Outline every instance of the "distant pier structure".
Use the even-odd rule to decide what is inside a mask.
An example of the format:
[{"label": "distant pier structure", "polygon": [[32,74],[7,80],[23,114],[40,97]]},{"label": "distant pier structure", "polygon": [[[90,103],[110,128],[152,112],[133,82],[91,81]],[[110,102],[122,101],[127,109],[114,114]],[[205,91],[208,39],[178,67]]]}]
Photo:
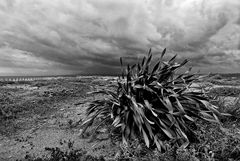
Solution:
[{"label": "distant pier structure", "polygon": [[12,82],[27,81],[43,80],[57,79],[56,78],[58,77],[0,77],[0,81],[5,82],[5,81]]}]

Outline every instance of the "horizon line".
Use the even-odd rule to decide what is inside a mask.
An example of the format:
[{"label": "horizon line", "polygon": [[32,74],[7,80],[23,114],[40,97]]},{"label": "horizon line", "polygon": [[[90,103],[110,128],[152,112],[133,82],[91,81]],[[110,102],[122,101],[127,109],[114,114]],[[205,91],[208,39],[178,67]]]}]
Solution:
[{"label": "horizon line", "polygon": [[[53,75],[55,74],[51,75],[0,75],[0,77],[69,77],[84,76],[118,76],[122,75],[120,73],[118,74],[96,74],[92,73],[94,74],[67,74]],[[215,73],[211,72],[209,73],[195,73],[197,74],[206,75],[219,74],[221,75],[232,74],[230,75],[235,74],[240,74],[240,72],[236,72],[230,73],[231,72],[221,73],[217,72]]]}]

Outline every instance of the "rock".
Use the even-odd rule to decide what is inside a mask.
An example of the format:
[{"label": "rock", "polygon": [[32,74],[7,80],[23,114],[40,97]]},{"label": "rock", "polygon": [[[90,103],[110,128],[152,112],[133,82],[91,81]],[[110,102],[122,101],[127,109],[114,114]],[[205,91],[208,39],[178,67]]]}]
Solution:
[{"label": "rock", "polygon": [[66,118],[69,116],[70,116],[70,112],[67,112],[63,114],[63,117]]},{"label": "rock", "polygon": [[54,115],[50,115],[50,118],[53,119],[57,116]]},{"label": "rock", "polygon": [[48,123],[52,125],[56,123],[57,120],[55,119],[50,119],[52,120],[48,120]]},{"label": "rock", "polygon": [[35,120],[39,117],[36,115],[34,115],[33,118]]},{"label": "rock", "polygon": [[108,129],[105,128],[97,130],[99,133],[104,133],[108,131],[106,130]]},{"label": "rock", "polygon": [[83,129],[80,129],[78,134],[76,135],[80,138],[83,139],[87,137],[86,134],[83,133]]}]

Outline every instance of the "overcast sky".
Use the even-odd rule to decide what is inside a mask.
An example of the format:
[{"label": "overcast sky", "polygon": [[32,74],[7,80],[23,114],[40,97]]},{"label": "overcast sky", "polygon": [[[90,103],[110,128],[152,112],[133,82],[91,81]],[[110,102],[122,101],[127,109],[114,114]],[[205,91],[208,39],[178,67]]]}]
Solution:
[{"label": "overcast sky", "polygon": [[119,57],[124,57],[128,62],[135,61],[143,56],[151,47],[156,57],[166,46],[169,56],[177,52],[179,59],[187,58],[191,61],[188,65],[203,72],[240,72],[240,0],[0,0],[0,75],[38,75],[61,74],[71,74],[75,73],[86,74],[90,73],[101,74],[112,74],[119,70]]}]

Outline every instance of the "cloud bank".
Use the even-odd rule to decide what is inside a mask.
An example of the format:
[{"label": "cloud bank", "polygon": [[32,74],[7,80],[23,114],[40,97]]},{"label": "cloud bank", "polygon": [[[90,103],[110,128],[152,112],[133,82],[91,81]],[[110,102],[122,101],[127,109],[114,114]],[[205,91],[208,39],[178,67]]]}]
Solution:
[{"label": "cloud bank", "polygon": [[123,0],[119,1],[111,0],[83,0],[79,1],[71,0],[0,0],[0,75],[35,75],[64,74],[112,74],[117,72],[119,68],[119,56],[126,58],[126,61],[130,62],[142,57],[151,47],[156,55],[166,46],[170,55],[177,53],[180,59],[188,58],[192,62],[188,64],[203,72],[239,72],[240,66],[240,1],[238,0],[165,0]]}]

